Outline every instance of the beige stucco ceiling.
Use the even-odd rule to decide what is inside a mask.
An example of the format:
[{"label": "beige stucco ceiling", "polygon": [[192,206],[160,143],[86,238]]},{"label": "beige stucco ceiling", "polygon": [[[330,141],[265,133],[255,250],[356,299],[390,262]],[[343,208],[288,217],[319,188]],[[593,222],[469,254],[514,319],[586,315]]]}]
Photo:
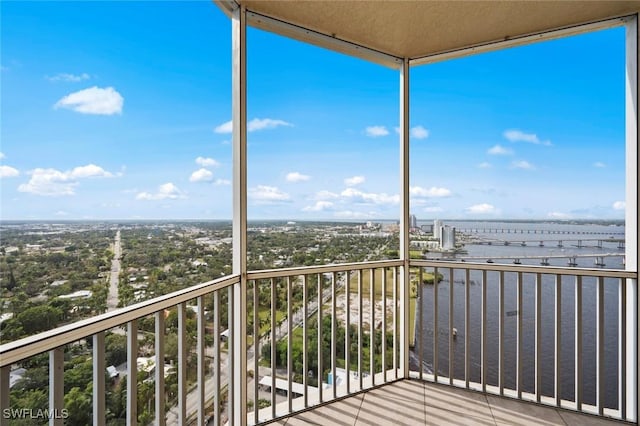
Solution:
[{"label": "beige stucco ceiling", "polygon": [[468,47],[567,27],[575,25],[638,13],[640,9],[640,1],[410,1],[398,0],[374,1],[370,0],[354,1],[313,1],[293,0],[281,1],[259,0],[238,0],[247,10],[398,57],[407,58],[418,58]]}]

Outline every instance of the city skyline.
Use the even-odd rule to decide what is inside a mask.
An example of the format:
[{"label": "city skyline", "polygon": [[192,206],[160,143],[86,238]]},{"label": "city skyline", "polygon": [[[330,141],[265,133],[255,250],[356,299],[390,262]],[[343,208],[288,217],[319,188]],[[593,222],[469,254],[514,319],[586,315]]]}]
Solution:
[{"label": "city skyline", "polygon": [[[231,219],[230,68],[231,30],[228,18],[208,0],[185,3],[36,3],[2,2],[2,129],[1,160],[2,219]],[[420,219],[624,219],[624,28],[613,29],[413,68],[411,72],[411,211]],[[398,72],[383,67],[250,28],[248,35],[248,215],[254,219],[392,219],[399,216]]]}]

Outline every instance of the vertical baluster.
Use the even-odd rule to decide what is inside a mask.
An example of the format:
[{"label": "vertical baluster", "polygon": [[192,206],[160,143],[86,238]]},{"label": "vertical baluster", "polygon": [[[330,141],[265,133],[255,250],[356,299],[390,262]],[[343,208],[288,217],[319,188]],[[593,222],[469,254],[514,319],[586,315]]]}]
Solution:
[{"label": "vertical baluster", "polygon": [[398,377],[398,358],[399,354],[398,341],[398,330],[399,326],[398,321],[399,317],[398,296],[398,271],[396,267],[393,267],[393,360],[394,378],[397,379]]},{"label": "vertical baluster", "polygon": [[465,332],[465,374],[465,386],[468,390],[470,383],[470,270],[466,268],[465,273]]},{"label": "vertical baluster", "polygon": [[347,376],[346,383],[346,392],[348,396],[351,392],[351,388],[350,384],[351,380],[351,364],[350,355],[351,341],[350,336],[351,318],[350,313],[351,309],[350,302],[350,271],[345,271],[345,277],[344,275],[345,283],[345,325],[345,368]]},{"label": "vertical baluster", "polygon": [[555,330],[554,335],[555,339],[554,352],[554,357],[555,399],[555,404],[557,407],[561,407],[561,368],[562,364],[561,359],[562,354],[561,347],[562,301],[562,275],[556,275],[555,280],[555,322],[554,326]]},{"label": "vertical baluster", "polygon": [[435,266],[434,271],[433,298],[433,368],[434,380],[437,384],[438,380],[439,346],[438,313],[438,268]]},{"label": "vertical baluster", "polygon": [[454,374],[453,370],[454,366],[453,339],[453,323],[454,311],[453,296],[454,276],[454,272],[453,268],[449,268],[449,288],[448,327],[448,365],[449,385],[453,385],[453,378]]},{"label": "vertical baluster", "polygon": [[[220,328],[220,291],[214,291],[214,310],[213,314],[214,318],[214,333],[213,337],[214,341],[214,369],[213,373],[214,381],[214,392],[213,396],[214,408],[214,426],[221,426],[221,399],[220,401],[221,393],[221,370],[220,355],[221,351]],[[257,381],[257,373],[253,376]]]},{"label": "vertical baluster", "polygon": [[[424,268],[422,267],[418,267],[418,281],[416,285],[416,307],[418,314],[418,333],[417,337],[418,341],[418,345],[419,377],[423,381],[424,367],[424,309],[423,308],[424,304],[422,288],[424,276],[423,274]],[[416,343],[415,328],[414,328],[414,347]],[[434,337],[435,339],[435,332]]]},{"label": "vertical baluster", "polygon": [[259,424],[259,416],[258,401],[259,397],[258,393],[260,376],[259,371],[260,343],[259,326],[260,328],[259,319],[259,280],[252,280],[253,288],[253,339],[254,361],[253,359],[254,377],[254,387],[253,391],[254,401],[254,423]]},{"label": "vertical baluster", "polygon": [[[205,360],[205,334],[204,311],[204,303],[203,296],[199,296],[197,299],[197,313],[196,317],[197,327],[197,373],[198,411],[198,425],[205,425]],[[164,374],[164,362],[161,364],[156,363],[157,369],[162,365],[163,376]]]},{"label": "vertical baluster", "polygon": [[137,320],[132,320],[127,325],[127,400],[127,425],[133,425],[137,424],[137,363],[138,343],[137,339],[138,329],[138,325]]},{"label": "vertical baluster", "polygon": [[487,331],[486,333],[487,313],[487,270],[482,270],[482,284],[481,321],[481,378],[482,392],[486,394],[486,388],[487,380],[486,382],[487,366],[486,339]]},{"label": "vertical baluster", "polygon": [[502,397],[504,394],[504,271],[499,271],[499,312],[498,316],[499,320],[499,368],[498,372],[499,378],[499,392]]},{"label": "vertical baluster", "polygon": [[626,362],[627,342],[626,338],[627,330],[626,320],[627,316],[626,308],[627,304],[626,295],[626,279],[620,278],[618,282],[618,290],[619,298],[618,303],[619,343],[618,366],[619,364],[619,381],[618,402],[620,409],[620,416],[622,420],[627,420],[626,405]]},{"label": "vertical baluster", "polygon": [[186,304],[181,302],[178,306],[178,359],[177,363],[178,377],[178,422],[183,425],[187,423],[186,397],[187,393],[187,371],[186,366],[188,357],[186,339],[187,335],[186,328]]},{"label": "vertical baluster", "polygon": [[383,266],[382,271],[382,324],[381,343],[381,347],[382,355],[381,353],[383,382],[386,383],[387,379],[386,350],[386,333],[387,329],[386,310],[387,288],[387,276],[386,278],[387,270]]},{"label": "vertical baluster", "polygon": [[369,271],[370,275],[370,336],[369,349],[371,385],[375,385],[375,269],[371,268]]},{"label": "vertical baluster", "polygon": [[0,426],[8,426],[10,420],[1,414],[10,408],[10,400],[9,396],[10,390],[10,372],[12,366],[8,365],[0,368]]},{"label": "vertical baluster", "polygon": [[228,366],[227,377],[231,379],[228,380],[227,394],[228,396],[227,407],[227,411],[230,425],[236,420],[234,409],[235,386],[239,386],[241,385],[230,378],[234,378],[234,373],[235,353],[235,347],[234,340],[236,335],[236,331],[234,325],[234,313],[235,309],[234,296],[234,286],[229,286],[227,295],[228,305],[227,310],[228,314],[227,317],[228,331],[229,331],[227,340],[228,358]]},{"label": "vertical baluster", "polygon": [[272,418],[276,418],[276,283],[273,277],[270,281],[271,308],[270,313],[271,320],[270,321],[270,353],[271,385],[271,410]]},{"label": "vertical baluster", "polygon": [[292,378],[294,373],[293,368],[292,341],[293,326],[292,309],[292,285],[291,278],[289,275],[286,279],[287,289],[287,377],[287,401],[288,413],[292,413]]},{"label": "vertical baluster", "polygon": [[306,409],[309,405],[308,404],[308,352],[309,348],[308,341],[308,305],[307,282],[307,276],[303,274],[303,344],[303,381],[304,393],[303,397],[304,401],[304,406]]},{"label": "vertical baluster", "polygon": [[160,426],[164,425],[166,421],[165,414],[165,387],[164,368],[158,368],[158,366],[164,366],[165,344],[165,322],[164,311],[159,311],[155,313],[155,364],[157,367],[155,373],[155,423]]},{"label": "vertical baluster", "polygon": [[[59,347],[49,351],[49,408],[52,413],[61,413],[61,411],[64,407],[64,347]],[[63,419],[59,416],[52,416],[49,420],[49,426],[63,426]]]},{"label": "vertical baluster", "polygon": [[582,409],[582,350],[582,276],[576,276],[575,285],[575,351],[574,355],[575,371],[575,392],[576,410],[581,411]]},{"label": "vertical baluster", "polygon": [[358,373],[359,389],[362,390],[363,388],[363,324],[363,292],[362,275],[362,271],[360,268],[358,271],[358,312],[359,316],[358,321]]},{"label": "vertical baluster", "polygon": [[323,277],[321,274],[317,274],[317,337],[318,335],[317,344],[317,364],[318,368],[317,372],[318,402],[321,403],[324,401],[323,396],[322,382],[323,376],[323,358],[322,360],[323,344],[322,315],[322,310],[323,294],[322,296],[323,287],[322,283]]},{"label": "vertical baluster", "polygon": [[541,403],[542,385],[542,344],[541,321],[542,312],[541,307],[542,303],[541,298],[542,294],[541,287],[542,277],[540,273],[536,273],[535,290],[535,388],[536,402]]},{"label": "vertical baluster", "polygon": [[517,303],[517,329],[516,346],[517,344],[516,353],[516,390],[518,399],[522,399],[522,368],[523,334],[522,330],[523,326],[522,319],[523,314],[522,310],[523,302],[523,277],[522,272],[517,272],[517,287],[516,291]]},{"label": "vertical baluster", "polygon": [[105,426],[105,372],[106,368],[105,363],[105,332],[99,332],[93,336],[93,393],[92,397],[93,401],[93,422],[94,426]]},{"label": "vertical baluster", "polygon": [[598,414],[603,417],[604,411],[604,386],[605,382],[604,357],[604,278],[601,276],[597,278],[596,307],[596,392],[596,402],[598,409]]},{"label": "vertical baluster", "polygon": [[331,359],[332,381],[332,387],[333,399],[335,399],[337,395],[336,370],[336,358],[337,354],[336,347],[336,342],[337,328],[336,319],[337,315],[336,298],[336,272],[332,273],[331,289],[332,297],[331,296],[332,304],[331,327]]}]

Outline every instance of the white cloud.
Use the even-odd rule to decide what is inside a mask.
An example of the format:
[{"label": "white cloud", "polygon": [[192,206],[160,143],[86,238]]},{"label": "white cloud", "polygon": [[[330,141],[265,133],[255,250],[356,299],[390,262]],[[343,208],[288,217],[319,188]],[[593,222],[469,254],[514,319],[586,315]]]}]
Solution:
[{"label": "white cloud", "polygon": [[315,200],[326,200],[338,198],[339,196],[338,194],[331,192],[327,190],[322,190],[318,192],[317,192],[314,197]]},{"label": "white cloud", "polygon": [[506,130],[503,134],[504,137],[511,142],[525,142],[535,144],[541,144],[549,146],[552,145],[550,141],[541,141],[536,134],[530,133],[526,133],[516,129]]},{"label": "white cloud", "polygon": [[[292,127],[292,124],[283,120],[266,118],[264,119],[254,118],[247,123],[247,130],[250,132],[267,129],[271,129],[283,126]],[[232,133],[233,128],[232,121],[228,121],[219,125],[214,128],[214,132],[222,134]]]},{"label": "white cloud", "polygon": [[212,158],[207,158],[200,156],[195,159],[196,164],[200,165],[202,167],[217,167],[221,164],[218,161]]},{"label": "white cloud", "polygon": [[145,192],[141,192],[137,194],[136,199],[141,200],[163,200],[172,199],[185,198],[185,195],[179,189],[177,186],[170,182],[168,182],[159,186],[157,191],[154,193]]},{"label": "white cloud", "polygon": [[613,203],[612,208],[616,210],[625,210],[626,208],[626,202],[624,201],[617,201]]},{"label": "white cloud", "polygon": [[85,114],[106,115],[121,114],[123,106],[124,100],[120,93],[116,91],[113,87],[101,88],[95,86],[93,87],[72,93],[60,99],[54,106],[55,109],[62,108],[70,109],[77,112]]},{"label": "white cloud", "polygon": [[483,162],[477,165],[478,168],[485,169],[492,168],[492,165],[490,163],[486,162]]},{"label": "white cloud", "polygon": [[0,153],[0,160],[6,158],[5,154],[1,152]]},{"label": "white cloud", "polygon": [[19,176],[19,171],[13,167],[1,165],[0,168],[0,178],[14,177]]},{"label": "white cloud", "polygon": [[514,169],[532,170],[536,170],[534,166],[528,162],[524,160],[519,160],[521,161],[516,161],[512,162],[510,167]]},{"label": "white cloud", "polygon": [[54,215],[63,217],[65,216],[68,216],[68,213],[64,211],[60,210],[54,213],[56,214]]},{"label": "white cloud", "polygon": [[571,215],[566,213],[558,212],[550,212],[546,215],[550,218],[553,219],[567,219],[571,218]]},{"label": "white cloud", "polygon": [[471,206],[466,209],[467,212],[477,214],[488,214],[497,212],[496,208],[492,205],[487,203],[481,203],[483,204],[478,204]]},{"label": "white cloud", "polygon": [[216,179],[214,182],[215,185],[221,186],[230,185],[231,183],[231,181],[226,179]]},{"label": "white cloud", "polygon": [[593,165],[594,167],[599,168],[605,168],[606,166],[606,164],[601,162],[595,162]]},{"label": "white cloud", "polygon": [[247,123],[247,128],[249,132],[266,129],[272,129],[277,127],[284,126],[290,127],[293,126],[292,124],[282,120],[276,119],[268,119],[270,118],[263,119],[255,118]]},{"label": "white cloud", "polygon": [[232,121],[228,121],[219,125],[214,128],[214,132],[217,133],[223,134],[232,133]]},{"label": "white cloud", "polygon": [[91,178],[110,178],[115,176],[115,175],[94,164],[89,164],[85,166],[78,166],[71,170],[63,172],[52,168],[47,169],[41,168],[37,168],[29,173],[31,177],[28,183],[19,185],[18,191],[30,193],[38,195],[50,196],[75,195],[75,188],[78,184],[78,179]]},{"label": "white cloud", "polygon": [[397,204],[399,201],[399,195],[389,195],[385,193],[368,193],[358,190],[354,188],[348,188],[341,192],[341,196],[357,203],[368,204]]},{"label": "white cloud", "polygon": [[365,177],[363,176],[352,176],[354,177],[346,178],[344,180],[344,184],[347,186],[355,186],[361,184],[365,182]]},{"label": "white cloud", "polygon": [[339,211],[334,214],[334,216],[338,218],[349,219],[361,219],[375,217],[377,213],[373,212],[366,213],[364,212],[359,212],[347,210],[343,211]]},{"label": "white cloud", "polygon": [[423,209],[425,211],[423,212],[432,213],[436,213],[441,212],[444,210],[440,207],[427,207]]},{"label": "white cloud", "polygon": [[410,129],[410,135],[412,138],[419,139],[425,139],[429,136],[429,132],[427,129],[420,125],[419,125]]},{"label": "white cloud", "polygon": [[213,180],[213,173],[205,168],[202,168],[193,172],[191,175],[189,179],[190,182],[208,182]]},{"label": "white cloud", "polygon": [[285,193],[276,187],[264,185],[259,185],[255,187],[248,190],[248,195],[251,199],[255,200],[260,203],[274,203],[288,201],[290,198],[289,194]]},{"label": "white cloud", "polygon": [[323,211],[331,209],[334,205],[334,203],[329,201],[318,201],[313,205],[311,206],[307,206],[302,209],[304,211],[310,211],[314,212]]},{"label": "white cloud", "polygon": [[86,73],[76,75],[68,73],[60,73],[52,77],[48,76],[45,76],[46,79],[53,82],[63,81],[66,82],[78,82],[90,79],[90,75]]},{"label": "white cloud", "polygon": [[76,167],[69,172],[69,176],[72,178],[79,178],[102,177],[114,177],[114,174],[105,170],[101,167],[94,164],[87,164],[89,165]]},{"label": "white cloud", "polygon": [[413,187],[410,187],[410,195],[417,197],[447,197],[451,195],[451,191],[449,189],[445,188],[438,187],[424,188],[417,186]]},{"label": "white cloud", "polygon": [[370,137],[378,137],[385,136],[389,134],[389,132],[385,126],[370,126],[365,128],[365,134]]},{"label": "white cloud", "polygon": [[493,155],[510,155],[514,153],[511,149],[505,148],[498,144],[494,146],[487,151],[488,154]]},{"label": "white cloud", "polygon": [[310,176],[302,174],[298,172],[291,172],[286,175],[286,181],[291,182],[297,182],[308,181],[310,178]]}]

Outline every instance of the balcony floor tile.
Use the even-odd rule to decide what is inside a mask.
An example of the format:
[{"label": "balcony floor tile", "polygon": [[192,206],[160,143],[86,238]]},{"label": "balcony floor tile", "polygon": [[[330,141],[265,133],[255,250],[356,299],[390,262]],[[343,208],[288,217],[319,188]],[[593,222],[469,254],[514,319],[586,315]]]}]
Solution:
[{"label": "balcony floor tile", "polygon": [[278,424],[297,425],[375,426],[382,425],[475,425],[481,426],[500,425],[588,425],[610,426],[625,424],[620,422],[510,399],[416,380],[402,380],[298,414],[286,419],[281,419]]}]

